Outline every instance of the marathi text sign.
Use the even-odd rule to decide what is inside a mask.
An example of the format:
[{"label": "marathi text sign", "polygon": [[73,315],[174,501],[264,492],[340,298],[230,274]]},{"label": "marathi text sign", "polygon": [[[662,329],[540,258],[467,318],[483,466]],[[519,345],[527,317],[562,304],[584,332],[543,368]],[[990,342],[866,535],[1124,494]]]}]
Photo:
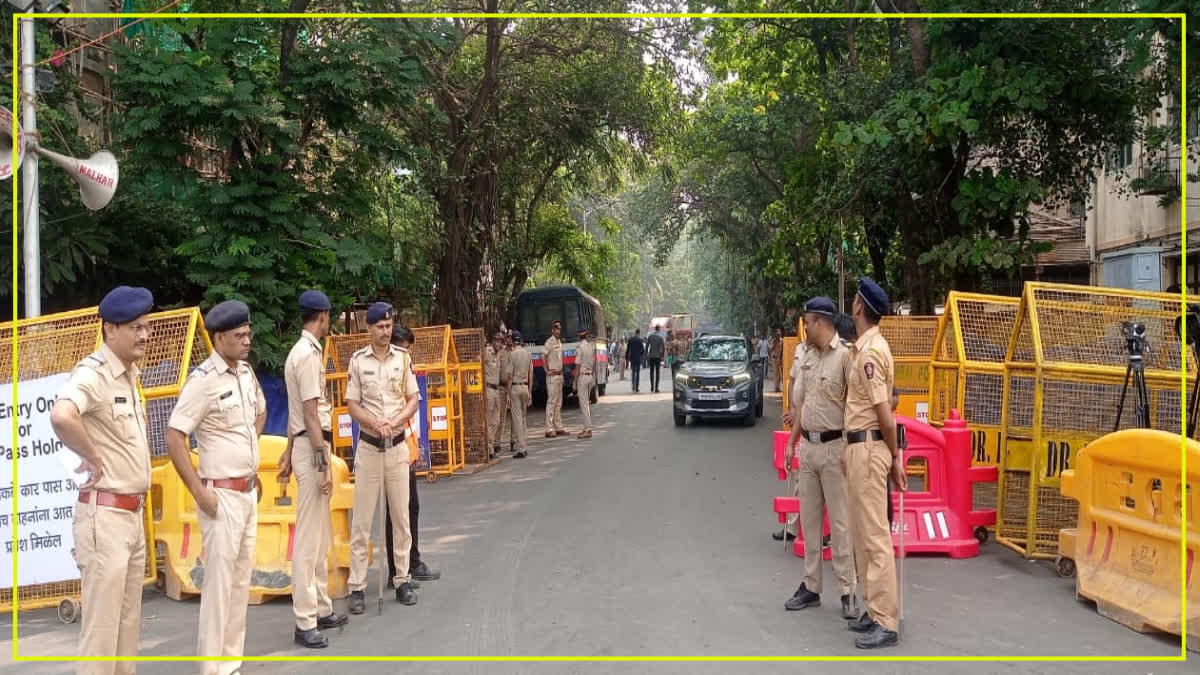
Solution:
[{"label": "marathi text sign", "polygon": [[5,387],[0,399],[0,421],[11,424],[15,420],[17,428],[16,448],[11,447],[11,437],[0,432],[0,450],[10,462],[15,461],[17,484],[12,483],[12,474],[6,479],[0,479],[0,539],[4,539],[5,547],[0,562],[0,588],[13,588],[12,559],[15,550],[19,555],[18,586],[24,586],[80,579],[80,573],[73,556],[72,524],[78,490],[74,480],[78,475],[66,467],[78,467],[79,459],[58,440],[50,424],[50,413],[56,392],[68,379],[69,373],[19,382],[20,400],[14,405],[11,387]]}]

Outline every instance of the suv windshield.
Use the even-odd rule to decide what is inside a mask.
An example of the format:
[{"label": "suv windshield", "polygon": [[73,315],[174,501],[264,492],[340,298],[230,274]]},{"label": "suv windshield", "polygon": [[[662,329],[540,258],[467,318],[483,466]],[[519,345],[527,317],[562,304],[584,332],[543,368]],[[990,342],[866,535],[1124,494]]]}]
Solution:
[{"label": "suv windshield", "polygon": [[702,340],[694,343],[689,353],[687,361],[744,361],[748,359],[745,340],[731,339],[724,340]]}]

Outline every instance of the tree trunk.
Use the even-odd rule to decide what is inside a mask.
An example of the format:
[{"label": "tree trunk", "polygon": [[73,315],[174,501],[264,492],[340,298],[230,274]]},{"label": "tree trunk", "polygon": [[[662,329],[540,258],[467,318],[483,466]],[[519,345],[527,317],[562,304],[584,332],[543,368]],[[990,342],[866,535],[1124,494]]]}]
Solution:
[{"label": "tree trunk", "polygon": [[[919,18],[908,18],[903,21],[909,36],[911,56],[914,74],[918,79],[924,76],[929,66],[929,47],[925,35],[924,20]],[[919,13],[921,10],[916,0],[876,0],[876,4],[883,13]]]}]

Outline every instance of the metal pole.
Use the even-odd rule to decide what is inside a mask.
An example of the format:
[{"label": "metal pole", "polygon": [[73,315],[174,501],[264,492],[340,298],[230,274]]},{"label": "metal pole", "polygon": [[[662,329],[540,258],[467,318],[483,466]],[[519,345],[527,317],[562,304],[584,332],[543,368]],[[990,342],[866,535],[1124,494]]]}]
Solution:
[{"label": "metal pole", "polygon": [[838,266],[838,278],[839,286],[838,293],[839,297],[838,302],[838,312],[845,312],[844,262],[844,226],[841,216],[839,218]]},{"label": "metal pole", "polygon": [[[23,257],[24,261],[24,306],[26,319],[41,316],[40,291],[40,220],[38,178],[38,154],[31,151],[26,153],[22,169],[22,209],[24,213]],[[36,114],[36,73],[34,65],[35,57],[35,27],[33,19],[23,18],[20,22],[21,33],[20,40],[21,93],[22,100],[21,123],[28,138],[36,142],[37,137]]]}]

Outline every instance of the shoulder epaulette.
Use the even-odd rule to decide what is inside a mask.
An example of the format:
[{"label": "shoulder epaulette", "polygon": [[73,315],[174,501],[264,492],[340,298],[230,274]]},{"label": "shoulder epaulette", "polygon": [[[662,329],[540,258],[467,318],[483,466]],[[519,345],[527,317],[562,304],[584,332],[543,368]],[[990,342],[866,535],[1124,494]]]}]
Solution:
[{"label": "shoulder epaulette", "polygon": [[358,356],[367,354],[371,350],[371,346],[367,345],[352,353],[351,358],[354,358]]},{"label": "shoulder epaulette", "polygon": [[94,369],[98,368],[106,363],[105,357],[99,352],[96,352],[86,357],[79,362],[76,366],[82,366]]}]

